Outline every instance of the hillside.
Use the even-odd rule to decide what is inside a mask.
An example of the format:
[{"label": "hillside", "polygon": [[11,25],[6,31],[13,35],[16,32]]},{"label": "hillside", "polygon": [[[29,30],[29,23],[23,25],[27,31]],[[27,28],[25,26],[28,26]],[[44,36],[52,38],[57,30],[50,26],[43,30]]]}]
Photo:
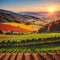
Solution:
[{"label": "hillside", "polygon": [[18,14],[18,13],[6,10],[0,9],[0,23],[11,25],[17,27],[31,31],[38,31],[40,25],[41,26],[46,22],[44,22],[39,18],[35,16],[30,15],[26,15]]},{"label": "hillside", "polygon": [[24,22],[26,21],[21,18],[17,17],[16,17],[12,15],[4,13],[5,12],[0,12],[0,22],[15,22],[19,23]]},{"label": "hillside", "polygon": [[4,24],[11,25],[16,27],[25,29],[30,30],[33,28],[28,25],[26,25],[22,23],[19,23],[9,22],[7,23],[2,23]]},{"label": "hillside", "polygon": [[60,20],[55,20],[57,21],[50,22],[43,26],[37,31],[39,32],[60,32],[60,27],[59,29],[60,25]]},{"label": "hillside", "polygon": [[[42,23],[43,21],[43,23],[45,22],[36,16],[28,15],[23,15],[20,13],[21,14],[14,12],[1,9],[0,10],[0,22],[11,22],[22,23],[29,24],[27,23],[32,24],[34,23],[35,24],[34,22],[38,20]],[[32,20],[33,20],[33,21],[32,22]]]},{"label": "hillside", "polygon": [[38,25],[28,25],[21,23],[19,23],[9,22],[7,23],[2,23],[5,24],[10,25],[21,28],[32,31],[38,31],[38,30],[40,26]]},{"label": "hillside", "polygon": [[[33,16],[38,18],[44,22],[49,22],[50,20],[51,15],[50,17],[49,15],[51,14],[47,12],[20,12],[19,14],[30,16]],[[58,19],[60,19],[60,11],[57,11],[53,14],[56,14],[54,16]]]},{"label": "hillside", "polygon": [[32,32],[26,29],[20,28],[10,25],[4,24],[0,24],[0,31],[12,32],[16,32],[23,33]]}]

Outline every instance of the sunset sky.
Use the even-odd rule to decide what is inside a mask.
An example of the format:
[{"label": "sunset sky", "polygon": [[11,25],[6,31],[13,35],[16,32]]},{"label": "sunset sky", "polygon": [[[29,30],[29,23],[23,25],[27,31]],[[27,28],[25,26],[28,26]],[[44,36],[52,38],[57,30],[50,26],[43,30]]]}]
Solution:
[{"label": "sunset sky", "polygon": [[53,7],[51,8],[55,8],[56,11],[60,11],[60,0],[0,0],[0,9],[11,10],[9,11],[20,12],[35,12],[46,11],[50,8]]}]

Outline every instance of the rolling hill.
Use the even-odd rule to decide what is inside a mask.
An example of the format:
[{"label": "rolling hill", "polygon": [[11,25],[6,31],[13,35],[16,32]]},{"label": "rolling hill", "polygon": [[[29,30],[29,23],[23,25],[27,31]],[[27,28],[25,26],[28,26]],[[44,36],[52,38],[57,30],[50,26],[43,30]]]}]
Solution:
[{"label": "rolling hill", "polygon": [[[58,26],[58,24],[56,22],[60,20],[54,21],[54,22],[51,22],[51,21],[46,23],[46,22],[48,20],[49,21],[49,18],[47,17],[48,13],[47,12],[20,12],[20,13],[12,12],[12,11],[7,11],[7,10],[0,9],[0,23],[6,24],[6,25],[10,26],[10,25],[13,26],[19,29],[21,28],[21,29],[29,30],[29,31],[37,31],[39,29],[39,31],[60,31],[59,28],[60,25]],[[56,12],[56,15],[58,17],[58,19],[60,18],[60,12]],[[52,28],[52,26],[57,28]],[[39,26],[42,27],[39,29]],[[45,20],[47,20],[45,21]],[[45,18],[44,18],[45,17]],[[47,18],[47,19],[46,18]],[[60,23],[59,23],[60,24]]]},{"label": "rolling hill", "polygon": [[40,28],[38,27],[41,26],[45,23],[39,18],[34,16],[29,15],[25,15],[19,14],[18,13],[6,10],[0,9],[0,23],[6,24],[10,26],[11,25],[12,26],[16,26],[14,27],[20,28],[31,31],[36,31]]},{"label": "rolling hill", "polygon": [[21,28],[28,30],[32,31],[31,32],[35,31],[39,31],[38,30],[40,26],[38,25],[28,25],[21,23],[9,22],[7,23],[2,23],[5,24],[10,25]]},{"label": "rolling hill", "polygon": [[11,25],[16,27],[25,29],[30,30],[33,28],[28,25],[26,25],[22,23],[17,23],[13,22],[9,22],[7,23],[2,23],[4,24]]},{"label": "rolling hill", "polygon": [[[23,15],[18,13],[20,13],[12,12],[12,11],[7,11],[7,10],[0,9],[0,22],[16,22],[16,23],[25,23],[26,24],[27,23],[33,24],[35,21],[39,20],[40,22],[45,22],[39,18],[35,16],[32,16],[32,15]],[[32,20],[34,20],[32,21]],[[29,21],[30,20],[30,21]],[[33,22],[34,21],[34,22]]]},{"label": "rolling hill", "polygon": [[[40,19],[44,22],[49,22],[50,20],[50,16],[47,16],[51,13],[45,12],[19,12],[19,14],[23,15],[32,16],[36,17]],[[55,17],[57,17],[57,19],[60,19],[60,11],[56,11],[55,13]]]},{"label": "rolling hill", "polygon": [[0,12],[0,22],[17,22],[18,23],[25,22],[25,20],[16,16],[11,15],[13,14],[8,14],[4,12]]}]

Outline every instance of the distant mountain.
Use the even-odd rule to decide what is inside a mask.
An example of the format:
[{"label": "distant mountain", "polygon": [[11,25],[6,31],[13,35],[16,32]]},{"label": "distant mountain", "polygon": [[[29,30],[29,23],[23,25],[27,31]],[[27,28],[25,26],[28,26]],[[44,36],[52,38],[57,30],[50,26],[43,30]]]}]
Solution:
[{"label": "distant mountain", "polygon": [[[49,15],[48,17],[49,13],[47,12],[21,12],[18,14],[25,15],[34,16],[42,20],[42,21],[47,22],[49,21],[51,17]],[[56,13],[55,18],[56,16],[59,20],[60,18],[60,11],[56,11],[58,12],[54,12]]]},{"label": "distant mountain", "polygon": [[[22,18],[26,20],[27,19],[33,19],[37,20],[41,18],[38,18],[38,17],[27,14],[24,14],[24,12],[20,13],[18,13],[6,10],[0,9],[0,13],[10,14],[11,15],[15,17]],[[30,11],[29,13],[31,13]],[[27,12],[26,11],[26,13],[27,13]]]},{"label": "distant mountain", "polygon": [[40,28],[38,32],[60,32],[60,20],[55,20],[57,21],[50,22]]},{"label": "distant mountain", "polygon": [[[11,15],[15,17],[19,18],[23,20],[30,20],[31,19],[36,20],[40,20],[44,22],[47,22],[51,19],[48,19],[51,17],[48,17],[48,12],[17,12],[19,13],[15,12],[14,12],[6,10],[0,9],[0,12]],[[57,11],[56,14],[56,16],[59,20],[60,18],[60,11]]]}]

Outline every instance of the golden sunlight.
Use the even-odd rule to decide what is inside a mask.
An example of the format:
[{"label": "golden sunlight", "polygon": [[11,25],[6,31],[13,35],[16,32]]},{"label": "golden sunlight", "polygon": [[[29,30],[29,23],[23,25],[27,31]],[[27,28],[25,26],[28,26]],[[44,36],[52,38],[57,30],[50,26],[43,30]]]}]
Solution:
[{"label": "golden sunlight", "polygon": [[49,9],[48,7],[48,12],[53,13],[57,10],[56,9],[55,7],[50,7]]}]

